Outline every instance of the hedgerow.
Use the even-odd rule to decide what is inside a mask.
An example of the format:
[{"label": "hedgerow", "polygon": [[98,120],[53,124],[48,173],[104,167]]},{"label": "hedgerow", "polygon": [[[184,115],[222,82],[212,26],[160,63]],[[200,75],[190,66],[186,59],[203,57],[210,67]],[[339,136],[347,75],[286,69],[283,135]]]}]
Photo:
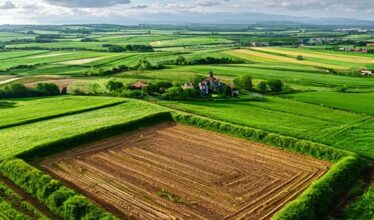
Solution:
[{"label": "hedgerow", "polygon": [[111,214],[99,208],[89,201],[87,198],[64,186],[59,182],[55,180],[41,171],[31,166],[21,159],[7,159],[0,164],[0,172],[5,176],[11,180],[18,186],[37,199],[43,204],[47,206],[52,212],[66,220],[85,220],[98,219],[113,220],[118,219]]},{"label": "hedgerow", "polygon": [[338,149],[333,148],[325,145],[313,142],[294,138],[272,133],[257,129],[238,125],[234,125],[229,123],[210,119],[189,114],[179,113],[174,112],[172,115],[173,120],[180,123],[190,125],[196,126],[201,128],[218,132],[262,143],[274,146],[291,151],[300,153],[312,156],[316,158],[333,162],[337,162],[344,157],[350,155],[356,155],[350,152]]},{"label": "hedgerow", "polygon": [[273,216],[271,220],[299,220],[297,219],[309,220],[322,219],[329,212],[336,202],[354,183],[363,170],[366,168],[367,164],[360,158],[352,156],[347,156],[332,166],[326,174],[311,184],[306,191],[305,191],[295,200],[289,203],[280,211]]},{"label": "hedgerow", "polygon": [[49,155],[67,150],[88,142],[98,140],[128,131],[131,131],[138,128],[147,126],[151,125],[168,120],[170,120],[170,112],[161,112],[146,116],[140,119],[133,120],[122,123],[120,123],[107,127],[103,127],[81,134],[66,138],[61,139],[44,144],[23,152],[17,155],[17,157],[29,161],[44,157]]}]

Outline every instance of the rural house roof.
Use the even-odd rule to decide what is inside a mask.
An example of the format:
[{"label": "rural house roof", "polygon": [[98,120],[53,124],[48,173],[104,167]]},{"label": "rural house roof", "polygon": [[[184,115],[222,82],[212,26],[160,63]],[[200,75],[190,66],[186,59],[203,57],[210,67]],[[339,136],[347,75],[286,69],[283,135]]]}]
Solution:
[{"label": "rural house roof", "polygon": [[138,89],[142,89],[143,87],[147,87],[148,85],[148,84],[142,81],[139,81],[135,82],[133,85],[132,83],[132,87]]}]

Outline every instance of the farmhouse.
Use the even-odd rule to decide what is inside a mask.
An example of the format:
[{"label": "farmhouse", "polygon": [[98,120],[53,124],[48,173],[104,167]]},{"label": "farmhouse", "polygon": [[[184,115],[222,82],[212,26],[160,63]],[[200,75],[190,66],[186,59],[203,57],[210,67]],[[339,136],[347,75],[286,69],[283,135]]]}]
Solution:
[{"label": "farmhouse", "polygon": [[374,74],[373,70],[361,70],[361,75],[364,76],[370,76],[374,75]]},{"label": "farmhouse", "polygon": [[202,94],[221,93],[225,91],[227,87],[228,86],[224,83],[220,82],[220,80],[216,78],[215,79],[213,72],[209,72],[209,76],[203,80],[199,83],[199,89]]},{"label": "farmhouse", "polygon": [[148,84],[145,82],[139,80],[139,81],[136,82],[131,85],[131,89],[135,89],[140,90],[144,88],[148,87]]}]

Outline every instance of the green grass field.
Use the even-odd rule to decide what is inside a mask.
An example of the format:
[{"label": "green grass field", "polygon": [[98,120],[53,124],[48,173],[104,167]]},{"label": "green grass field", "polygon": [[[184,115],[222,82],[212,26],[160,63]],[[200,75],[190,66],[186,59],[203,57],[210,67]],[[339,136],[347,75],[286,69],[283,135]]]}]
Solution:
[{"label": "green grass field", "polygon": [[60,97],[34,98],[13,99],[3,100],[0,101],[0,113],[2,117],[0,119],[0,128],[12,126],[34,121],[43,120],[43,119],[66,114],[73,114],[87,110],[87,111],[117,103],[121,103],[125,100],[118,98],[96,97],[62,96]]},{"label": "green grass field", "polygon": [[198,37],[193,37],[191,38],[181,38],[170,40],[158,40],[150,43],[151,46],[156,47],[167,47],[186,46],[202,45],[217,44],[225,44],[232,43],[232,41],[226,39],[218,38]]},{"label": "green grass field", "polygon": [[339,148],[355,152],[365,156],[374,160],[374,150],[371,146],[374,140],[374,118],[370,116],[364,116],[357,114],[344,111],[330,109],[316,105],[299,102],[275,97],[267,97],[262,100],[243,101],[239,100],[210,102],[183,101],[179,102],[165,101],[161,104],[176,109],[189,112],[200,115],[241,125],[252,127],[288,136],[315,141]]},{"label": "green grass field", "polygon": [[300,93],[294,94],[287,96],[296,100],[315,104],[319,105],[333,108],[346,110],[359,113],[363,113],[374,116],[374,93],[349,93],[327,92],[310,92],[306,93]]},{"label": "green grass field", "polygon": [[142,118],[149,115],[165,111],[165,108],[143,102],[142,101],[128,100],[126,103],[112,107],[102,109],[79,114],[56,118],[35,123],[4,129],[0,133],[0,145],[5,146],[0,149],[0,160],[13,156],[40,145],[81,134],[101,128]]}]

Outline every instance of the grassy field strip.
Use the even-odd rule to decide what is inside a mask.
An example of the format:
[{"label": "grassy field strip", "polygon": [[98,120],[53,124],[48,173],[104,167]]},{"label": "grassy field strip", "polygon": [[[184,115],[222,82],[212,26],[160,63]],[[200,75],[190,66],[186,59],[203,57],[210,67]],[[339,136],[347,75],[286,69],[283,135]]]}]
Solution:
[{"label": "grassy field strip", "polygon": [[374,59],[367,57],[363,57],[347,56],[331,54],[327,53],[309,52],[304,51],[290,48],[291,49],[285,48],[278,48],[266,47],[260,48],[262,47],[259,47],[255,48],[250,48],[259,51],[265,51],[285,54],[295,56],[301,55],[307,57],[312,57],[330,60],[342,61],[352,63],[364,63],[362,64],[369,63],[374,63]]},{"label": "grassy field strip", "polygon": [[169,111],[162,107],[135,100],[129,100],[128,102],[113,107],[96,110],[79,114],[71,115],[24,125],[10,128],[3,129],[0,133],[0,160],[13,156],[41,145],[82,134],[99,129],[110,127],[114,125],[142,118],[149,115]]},{"label": "grassy field strip", "polygon": [[275,133],[298,138],[310,140],[343,149],[355,152],[367,157],[374,159],[374,150],[371,145],[374,141],[374,118],[346,111],[334,110],[316,105],[284,99],[272,97],[268,97],[265,101],[237,101],[215,102],[191,102],[185,101],[181,102],[163,101],[161,104],[171,108],[236,124],[256,128]]},{"label": "grassy field strip", "polygon": [[7,60],[19,58],[26,58],[32,56],[40,55],[49,53],[49,51],[41,50],[31,51],[25,50],[27,51],[19,51],[1,52],[0,55],[0,60]]},{"label": "grassy field strip", "polygon": [[96,61],[103,59],[105,58],[103,57],[97,57],[95,58],[89,58],[74,60],[65,61],[60,63],[60,64],[67,65],[79,65],[86,64]]},{"label": "grassy field strip", "polygon": [[299,51],[308,53],[319,54],[329,55],[337,57],[350,58],[354,58],[352,57],[359,59],[361,58],[366,59],[370,59],[374,58],[374,55],[372,54],[367,54],[351,52],[345,52],[332,50],[328,50],[317,48],[309,47],[306,47],[302,48],[285,48],[285,50],[290,51]]},{"label": "grassy field strip", "polygon": [[[0,104],[0,113],[3,117],[0,118],[0,129],[12,127],[19,125],[45,120],[58,117],[86,112],[122,104],[126,100],[119,98],[95,97],[63,96],[65,97],[35,98],[13,99],[1,101]],[[58,105],[51,105],[51,103],[58,103]]]},{"label": "grassy field strip", "polygon": [[232,43],[232,41],[226,39],[220,38],[197,37],[196,37],[192,37],[194,38],[183,38],[168,40],[155,41],[150,43],[151,46],[156,47],[162,47],[181,46],[185,46],[200,45],[219,44],[223,44]]},{"label": "grassy field strip", "polygon": [[349,68],[336,65],[326,64],[321,63],[317,62],[298,60],[292,58],[280,56],[270,54],[261,52],[248,50],[242,49],[238,49],[228,54],[236,56],[235,55],[235,54],[239,55],[238,57],[245,59],[247,55],[248,56],[250,57],[246,58],[251,61],[252,61],[251,57],[259,57],[262,59],[271,59],[269,60],[284,62],[298,64],[313,66],[324,68],[339,69],[349,69]]},{"label": "grassy field strip", "polygon": [[46,58],[49,57],[63,56],[68,55],[74,54],[77,52],[66,52],[64,53],[51,53],[40,55],[28,57],[30,59]]},{"label": "grassy field strip", "polygon": [[285,97],[300,101],[314,104],[326,106],[331,108],[340,109],[353,112],[362,113],[374,116],[374,102],[371,100],[374,100],[374,93],[350,93],[328,92],[307,92],[303,93],[299,93],[288,95]]},{"label": "grassy field strip", "polygon": [[[55,63],[60,63],[65,61],[78,60],[92,58],[103,57],[104,55],[108,55],[108,54],[100,52],[94,52],[80,51],[73,54],[66,54],[58,56],[33,58],[29,57],[13,58],[15,59],[3,60],[0,64],[0,69],[6,69],[20,65],[24,65],[25,63],[29,65],[40,65],[42,64],[43,66]],[[49,73],[52,74],[54,73]]]},{"label": "grassy field strip", "polygon": [[330,145],[339,148],[344,148],[351,151],[358,153],[372,160],[374,159],[374,150],[373,146],[374,140],[374,117],[369,120],[363,121],[361,123],[351,127],[351,128],[335,136],[326,137],[325,142]]}]

